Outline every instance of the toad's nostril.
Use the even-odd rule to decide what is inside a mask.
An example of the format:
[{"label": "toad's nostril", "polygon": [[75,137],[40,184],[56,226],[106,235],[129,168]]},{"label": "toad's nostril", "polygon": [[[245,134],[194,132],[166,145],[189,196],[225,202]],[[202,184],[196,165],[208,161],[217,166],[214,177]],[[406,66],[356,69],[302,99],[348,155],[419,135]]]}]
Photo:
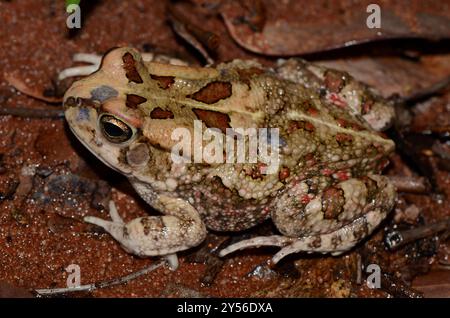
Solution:
[{"label": "toad's nostril", "polygon": [[72,107],[77,106],[77,102],[75,98],[76,97],[71,96],[69,97],[65,100],[64,105],[66,107]]},{"label": "toad's nostril", "polygon": [[100,106],[100,104],[99,102],[89,98],[84,98],[78,97],[76,100],[77,106],[82,106],[96,108]]},{"label": "toad's nostril", "polygon": [[64,101],[64,107],[68,108],[69,107],[86,107],[97,108],[101,105],[99,101],[91,99],[92,98],[86,98],[70,96]]}]

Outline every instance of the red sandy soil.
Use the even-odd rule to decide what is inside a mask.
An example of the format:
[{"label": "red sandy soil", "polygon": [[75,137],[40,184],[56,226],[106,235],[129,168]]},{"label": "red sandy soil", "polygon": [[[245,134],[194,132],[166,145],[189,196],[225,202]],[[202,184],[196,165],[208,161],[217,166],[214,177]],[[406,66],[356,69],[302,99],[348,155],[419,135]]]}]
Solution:
[{"label": "red sandy soil", "polygon": [[[156,261],[156,259],[140,259],[127,253],[108,235],[80,221],[86,215],[95,215],[106,218],[107,212],[96,209],[91,202],[94,196],[107,198],[110,190],[122,216],[127,220],[146,215],[150,209],[132,190],[125,178],[111,171],[79,144],[71,134],[63,119],[29,119],[10,116],[0,116],[0,194],[13,193],[10,197],[0,201],[0,283],[0,291],[7,293],[11,285],[27,290],[38,288],[65,287],[68,274],[64,269],[72,263],[81,266],[81,284],[104,281],[132,273]],[[255,267],[269,259],[276,249],[247,250],[227,257],[217,276],[209,286],[201,283],[209,265],[192,261],[199,249],[182,252],[180,268],[173,272],[164,267],[125,284],[73,296],[112,297],[146,297],[203,296],[226,297],[388,297],[388,288],[372,290],[357,281],[358,259],[376,263],[395,280],[408,286],[417,274],[432,273],[416,281],[414,287],[429,295],[450,296],[450,275],[448,269],[448,243],[435,246],[433,237],[407,246],[395,252],[387,251],[382,241],[384,231],[382,226],[372,237],[351,252],[339,257],[300,255],[287,259],[276,271],[260,275],[248,275]],[[62,1],[22,1],[0,1],[0,104],[7,107],[58,108],[62,105],[50,105],[17,92],[6,82],[5,75],[9,74],[23,81],[31,88],[41,92],[52,88],[52,82],[62,69],[72,66],[71,55],[77,52],[102,53],[115,46],[130,45],[142,50],[151,48],[195,61],[185,44],[176,37],[166,21],[165,1],[99,1],[90,7],[81,30],[73,35],[65,26],[66,16]],[[425,224],[449,217],[449,173],[439,167],[435,160],[437,183],[441,194],[400,195],[400,210],[415,203]],[[269,65],[275,61],[248,53],[232,41],[220,19],[211,16],[206,24],[219,34],[222,42],[216,57],[218,61],[240,58],[255,58]],[[436,106],[421,117],[420,124],[436,121],[436,109],[440,110],[438,118],[449,118],[450,95],[433,100]],[[387,173],[407,175],[416,173],[396,155]],[[269,223],[249,233],[273,231]],[[23,169],[34,168],[32,176],[24,176]],[[384,226],[392,226],[394,212]],[[69,82],[60,84],[67,87]]]}]

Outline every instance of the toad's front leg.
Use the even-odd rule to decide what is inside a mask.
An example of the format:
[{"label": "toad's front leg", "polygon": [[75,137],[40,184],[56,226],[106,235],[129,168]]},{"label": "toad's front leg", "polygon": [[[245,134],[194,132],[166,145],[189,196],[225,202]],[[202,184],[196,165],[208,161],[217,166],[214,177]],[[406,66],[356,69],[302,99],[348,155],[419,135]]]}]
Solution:
[{"label": "toad's front leg", "polygon": [[108,221],[95,217],[90,216],[83,218],[87,222],[100,226],[113,236],[123,247],[128,252],[142,257],[149,256],[166,256],[172,270],[177,268],[177,259],[175,253],[196,246],[202,242],[206,236],[206,228],[197,211],[189,204],[181,199],[172,198],[165,196],[158,196],[158,206],[165,215],[161,216],[152,216],[136,218],[126,224],[118,214],[114,204],[110,204],[110,213],[112,221]]}]

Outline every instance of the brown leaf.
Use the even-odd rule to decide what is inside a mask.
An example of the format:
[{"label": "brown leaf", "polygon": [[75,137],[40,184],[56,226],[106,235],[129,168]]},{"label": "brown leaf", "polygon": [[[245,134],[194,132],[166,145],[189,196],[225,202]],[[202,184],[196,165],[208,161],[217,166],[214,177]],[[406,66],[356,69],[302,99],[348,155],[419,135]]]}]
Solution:
[{"label": "brown leaf", "polygon": [[431,270],[428,274],[415,278],[412,284],[412,287],[422,292],[426,298],[441,297],[450,298],[450,270]]},{"label": "brown leaf", "polygon": [[[444,9],[441,0],[423,1],[408,1],[408,5],[400,5],[394,1],[384,1],[380,4],[382,8],[381,28],[368,28],[365,23],[372,12],[367,13],[367,6],[373,2],[369,0],[363,1],[286,1],[270,0],[248,1],[228,1],[221,10],[224,21],[233,39],[245,48],[253,52],[270,55],[296,55],[321,51],[383,39],[404,38],[429,38],[434,39],[445,38],[450,35],[450,11]],[[254,28],[254,23],[250,23],[249,18],[259,11],[267,12],[266,17],[258,28]],[[259,1],[264,6],[264,10],[257,10]]]}]

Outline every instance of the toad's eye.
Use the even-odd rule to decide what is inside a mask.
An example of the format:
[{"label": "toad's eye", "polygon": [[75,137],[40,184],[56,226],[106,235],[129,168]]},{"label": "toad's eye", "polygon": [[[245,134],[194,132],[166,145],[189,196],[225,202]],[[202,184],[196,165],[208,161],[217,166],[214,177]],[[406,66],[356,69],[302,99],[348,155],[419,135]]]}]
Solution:
[{"label": "toad's eye", "polygon": [[126,124],[122,121],[113,116],[109,115],[104,115],[100,118],[99,122],[101,130],[106,139],[113,143],[122,143],[130,140],[133,135],[132,129]]}]

